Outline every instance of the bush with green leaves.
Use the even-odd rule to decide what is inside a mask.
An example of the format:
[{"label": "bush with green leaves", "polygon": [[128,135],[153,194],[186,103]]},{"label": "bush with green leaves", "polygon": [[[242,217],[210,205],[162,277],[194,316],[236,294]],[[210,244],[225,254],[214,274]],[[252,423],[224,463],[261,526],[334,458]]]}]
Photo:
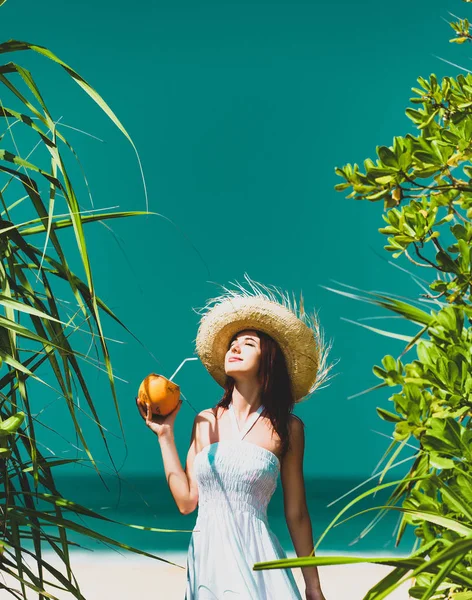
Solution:
[{"label": "bush with green leaves", "polygon": [[[419,79],[411,101],[416,107],[405,110],[419,133],[395,137],[392,146],[378,146],[376,160],[366,159],[362,168],[352,163],[335,170],[344,181],[335,187],[340,191],[350,190],[349,198],[383,203],[385,225],[379,231],[387,237],[386,251],[412,265],[412,276],[424,293],[406,302],[402,297],[363,291],[347,286],[331,291],[384,308],[409,321],[418,330],[411,336],[373,328],[362,322],[357,325],[407,343],[398,356],[387,356],[372,371],[382,382],[366,391],[392,388],[390,397],[391,409],[377,408],[379,416],[393,426],[392,441],[384,457],[387,461],[380,477],[380,483],[407,444],[416,448],[412,466],[401,480],[380,484],[355,498],[340,512],[319,539],[314,549],[346,512],[362,500],[382,489],[393,488],[386,504],[372,509],[378,512],[371,526],[389,511],[398,511],[401,518],[396,537],[397,546],[407,527],[413,527],[416,540],[411,556],[394,558],[318,557],[258,563],[257,568],[284,568],[369,561],[394,566],[393,570],[366,594],[365,600],[381,600],[402,584],[410,581],[409,596],[423,600],[436,599],[472,600],[472,164],[472,73],[440,80],[434,75]],[[461,43],[472,40],[468,20],[451,23],[457,35],[452,41]]]}]

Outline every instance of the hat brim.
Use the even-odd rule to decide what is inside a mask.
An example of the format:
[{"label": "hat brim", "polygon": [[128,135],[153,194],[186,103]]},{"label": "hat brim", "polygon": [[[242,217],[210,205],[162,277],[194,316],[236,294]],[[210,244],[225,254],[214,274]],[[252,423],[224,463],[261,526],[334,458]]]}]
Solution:
[{"label": "hat brim", "polygon": [[247,329],[259,330],[273,338],[279,346],[285,358],[291,382],[295,402],[299,402],[314,389],[320,362],[318,345],[313,330],[292,312],[280,304],[257,296],[237,296],[225,300],[213,307],[201,320],[196,339],[196,350],[202,362],[217,383],[223,387],[226,381],[225,356],[232,338],[238,332]]}]

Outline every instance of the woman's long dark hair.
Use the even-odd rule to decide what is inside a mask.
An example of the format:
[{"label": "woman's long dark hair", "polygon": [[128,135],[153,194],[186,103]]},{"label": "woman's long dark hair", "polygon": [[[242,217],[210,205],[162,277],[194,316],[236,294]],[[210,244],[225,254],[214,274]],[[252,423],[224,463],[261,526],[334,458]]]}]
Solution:
[{"label": "woman's long dark hair", "polygon": [[[259,333],[261,352],[259,374],[261,381],[261,402],[265,409],[261,415],[269,418],[281,441],[281,458],[282,460],[290,448],[289,429],[289,418],[292,413],[295,402],[292,390],[291,383],[284,356],[278,344],[268,335],[256,329],[249,328]],[[225,391],[223,397],[217,404],[215,408],[221,407],[227,409],[232,399],[232,394],[234,387],[235,381],[232,377],[227,375],[225,385]],[[230,339],[230,344],[237,336],[239,332]]]}]

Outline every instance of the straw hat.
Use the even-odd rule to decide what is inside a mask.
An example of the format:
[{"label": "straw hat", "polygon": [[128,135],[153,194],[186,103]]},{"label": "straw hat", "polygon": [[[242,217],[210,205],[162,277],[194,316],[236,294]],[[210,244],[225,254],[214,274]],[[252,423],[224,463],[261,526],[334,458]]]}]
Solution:
[{"label": "straw hat", "polygon": [[204,365],[215,380],[223,387],[227,378],[224,367],[226,353],[233,335],[245,329],[261,330],[277,342],[285,358],[292,385],[295,401],[299,402],[306,396],[312,393],[328,380],[328,373],[333,365],[327,366],[327,357],[332,343],[326,344],[316,314],[309,315],[304,311],[302,295],[298,307],[294,296],[291,301],[289,295],[272,286],[265,286],[250,279],[246,273],[244,276],[249,285],[248,290],[236,281],[234,290],[221,286],[226,291],[223,295],[210,299],[202,309],[195,311],[202,316],[200,321],[196,339],[196,352]]}]

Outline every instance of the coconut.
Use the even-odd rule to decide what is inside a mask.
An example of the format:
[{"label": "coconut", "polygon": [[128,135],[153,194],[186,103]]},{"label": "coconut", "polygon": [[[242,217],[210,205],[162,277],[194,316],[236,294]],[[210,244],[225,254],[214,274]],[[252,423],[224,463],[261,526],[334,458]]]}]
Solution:
[{"label": "coconut", "polygon": [[138,401],[142,406],[146,405],[150,406],[152,414],[160,416],[166,416],[172,412],[177,406],[180,400],[180,387],[162,375],[151,373],[143,380],[139,387],[138,394]]}]

